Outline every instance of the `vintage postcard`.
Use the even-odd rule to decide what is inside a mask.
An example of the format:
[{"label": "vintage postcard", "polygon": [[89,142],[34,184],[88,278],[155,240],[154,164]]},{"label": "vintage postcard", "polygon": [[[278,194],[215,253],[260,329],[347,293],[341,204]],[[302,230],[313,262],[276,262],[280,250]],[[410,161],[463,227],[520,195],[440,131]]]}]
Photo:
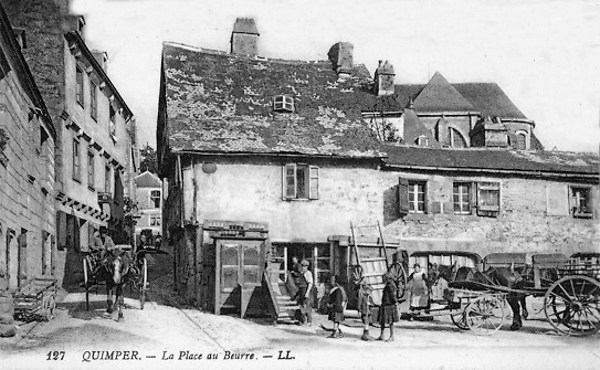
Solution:
[{"label": "vintage postcard", "polygon": [[0,369],[600,369],[600,170],[598,150],[600,143],[600,2],[592,0],[460,0],[449,2],[406,0],[299,1],[281,0],[0,0]]}]

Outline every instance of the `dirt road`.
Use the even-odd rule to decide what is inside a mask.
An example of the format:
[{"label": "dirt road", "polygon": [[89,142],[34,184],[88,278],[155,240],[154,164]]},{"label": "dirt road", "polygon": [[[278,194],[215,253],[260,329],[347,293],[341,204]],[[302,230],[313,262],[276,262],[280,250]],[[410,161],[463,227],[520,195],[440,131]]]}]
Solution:
[{"label": "dirt road", "polygon": [[[540,319],[525,321],[526,328],[519,332],[510,332],[507,326],[493,336],[483,337],[456,328],[445,318],[432,322],[402,321],[398,324],[396,342],[365,342],[358,340],[362,332],[358,321],[349,319],[343,327],[345,337],[340,339],[327,339],[328,332],[320,326],[330,327],[330,323],[321,315],[312,328],[281,324],[274,328],[265,319],[243,320],[235,317],[217,316],[192,309],[183,309],[150,302],[140,311],[138,300],[126,298],[125,321],[117,323],[116,316],[105,315],[103,295],[93,296],[92,309],[86,313],[83,293],[74,293],[66,296],[57,311],[57,316],[49,322],[24,324],[20,329],[18,337],[0,340],[0,361],[2,369],[203,369],[398,369],[600,369],[600,351],[598,337],[572,338],[555,335],[548,325]],[[378,336],[378,328],[371,328],[371,335]]]}]

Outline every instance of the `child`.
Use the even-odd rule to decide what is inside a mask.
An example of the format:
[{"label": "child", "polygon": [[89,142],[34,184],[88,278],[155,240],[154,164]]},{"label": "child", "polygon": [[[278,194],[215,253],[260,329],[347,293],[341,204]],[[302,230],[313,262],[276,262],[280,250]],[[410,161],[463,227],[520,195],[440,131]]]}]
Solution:
[{"label": "child", "polygon": [[347,301],[347,296],[345,292],[343,287],[338,284],[338,279],[337,275],[332,275],[330,280],[331,288],[329,295],[329,301],[327,305],[329,310],[328,319],[334,322],[334,329],[332,333],[328,338],[339,338],[342,336],[341,331],[339,328],[340,322],[344,321],[344,309],[346,305]]},{"label": "child", "polygon": [[374,338],[370,336],[369,332],[369,328],[371,320],[370,303],[372,288],[362,279],[359,284],[358,301],[358,310],[360,314],[361,320],[363,324],[363,335],[361,336],[361,340],[368,341],[374,340]]},{"label": "child", "polygon": [[383,275],[383,279],[386,284],[383,291],[382,299],[378,317],[378,320],[381,326],[381,332],[378,340],[384,341],[383,336],[386,325],[390,327],[390,336],[386,341],[394,341],[394,336],[393,327],[394,323],[399,321],[398,312],[396,305],[397,303],[397,289],[392,276],[389,272]]}]

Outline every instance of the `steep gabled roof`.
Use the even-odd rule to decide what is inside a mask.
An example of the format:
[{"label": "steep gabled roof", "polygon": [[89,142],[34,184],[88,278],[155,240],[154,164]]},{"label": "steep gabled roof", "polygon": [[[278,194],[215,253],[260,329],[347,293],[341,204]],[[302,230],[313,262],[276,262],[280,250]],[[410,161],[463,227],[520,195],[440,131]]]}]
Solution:
[{"label": "steep gabled roof", "polygon": [[474,106],[476,110],[480,112],[485,116],[495,116],[505,118],[527,119],[525,115],[518,109],[504,92],[496,83],[460,83],[453,85],[460,94]]},{"label": "steep gabled roof", "polygon": [[571,176],[581,176],[594,178],[598,181],[599,167],[599,159],[597,154],[581,152],[547,151],[522,151],[502,149],[477,148],[459,149],[439,149],[415,147],[395,147],[385,148],[389,156],[385,161],[389,166],[400,168],[411,168],[415,169],[476,171],[496,171],[512,173],[528,173],[533,176],[549,173]]},{"label": "steep gabled roof", "polygon": [[[503,118],[528,119],[514,104],[499,86],[495,83],[457,83],[452,85],[459,94],[471,105],[474,110],[479,112],[485,116],[494,116]],[[419,97],[427,85],[419,84],[400,84],[395,86],[395,93],[400,104],[404,107],[409,106],[410,98],[414,101]],[[451,110],[452,106],[441,105],[436,108],[441,112],[443,111],[447,112]],[[412,106],[418,112],[432,112],[429,110],[423,110],[418,107]]]},{"label": "steep gabled roof", "polygon": [[413,109],[419,112],[472,112],[476,111],[472,104],[468,101],[437,71],[414,100]]},{"label": "steep gabled roof", "polygon": [[[337,76],[329,62],[313,62],[270,59],[229,54],[212,50],[201,49],[166,42],[163,46],[163,62],[162,69],[166,102],[167,128],[161,132],[168,132],[168,146],[171,152],[194,151],[207,153],[286,154],[364,158],[378,157],[382,155],[374,133],[363,120],[361,112],[376,105],[377,99],[371,92],[372,82],[365,74],[365,66],[355,66],[351,78],[344,82],[337,82]],[[273,111],[273,97],[282,94],[294,97],[295,113],[279,113]]]},{"label": "steep gabled roof", "polygon": [[148,171],[146,171],[141,174],[135,177],[135,183],[138,188],[160,188],[162,185],[161,181],[158,176]]}]

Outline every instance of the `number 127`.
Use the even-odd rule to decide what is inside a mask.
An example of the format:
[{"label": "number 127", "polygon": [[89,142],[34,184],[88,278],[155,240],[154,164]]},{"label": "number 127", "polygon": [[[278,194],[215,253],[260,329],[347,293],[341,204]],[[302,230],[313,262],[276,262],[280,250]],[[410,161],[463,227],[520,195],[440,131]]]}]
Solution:
[{"label": "number 127", "polygon": [[47,354],[47,359],[45,360],[64,360],[65,352],[66,351],[49,351]]}]

